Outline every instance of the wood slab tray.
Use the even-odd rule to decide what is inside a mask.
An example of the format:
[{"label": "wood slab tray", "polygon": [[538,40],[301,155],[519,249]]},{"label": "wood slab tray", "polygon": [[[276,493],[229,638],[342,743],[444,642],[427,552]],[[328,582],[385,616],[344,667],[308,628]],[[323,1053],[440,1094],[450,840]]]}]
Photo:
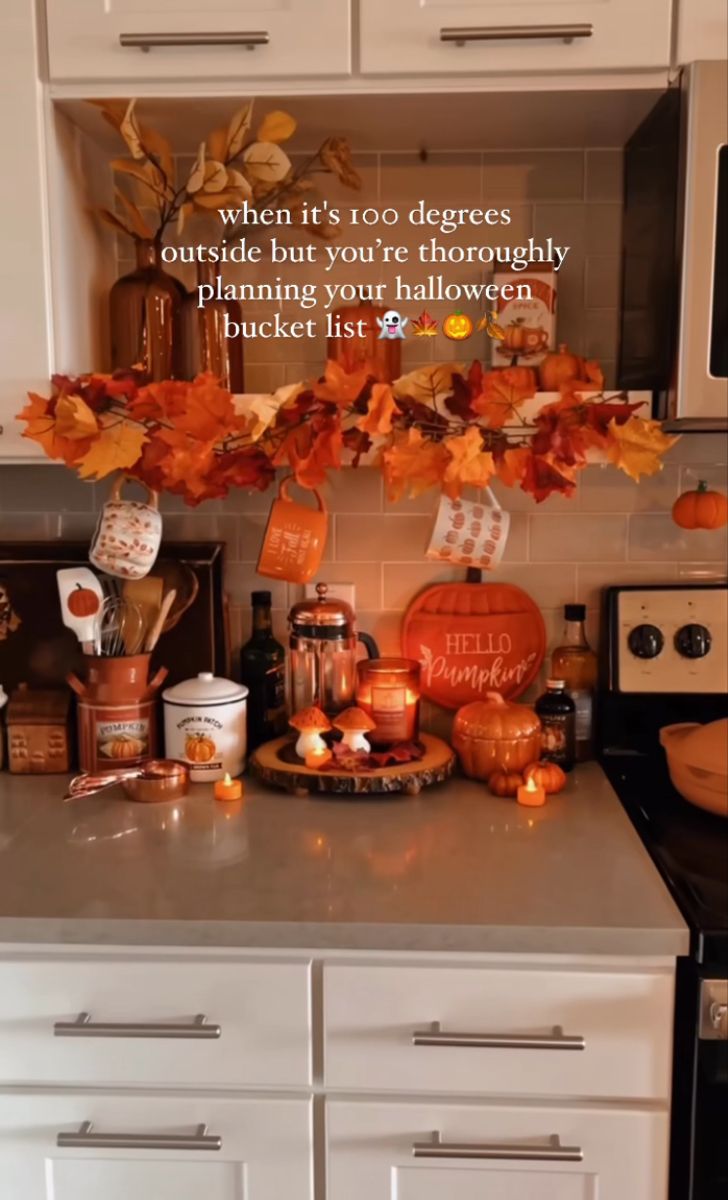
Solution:
[{"label": "wood slab tray", "polygon": [[455,766],[455,754],[445,742],[434,736],[422,733],[420,740],[425,748],[425,755],[417,761],[353,773],[334,768],[320,772],[307,767],[301,762],[293,763],[285,760],[279,753],[292,742],[288,735],[262,745],[254,752],[249,765],[253,774],[266,785],[281,788],[300,795],[316,792],[350,795],[380,795],[396,793],[416,795],[425,787],[448,780]]}]

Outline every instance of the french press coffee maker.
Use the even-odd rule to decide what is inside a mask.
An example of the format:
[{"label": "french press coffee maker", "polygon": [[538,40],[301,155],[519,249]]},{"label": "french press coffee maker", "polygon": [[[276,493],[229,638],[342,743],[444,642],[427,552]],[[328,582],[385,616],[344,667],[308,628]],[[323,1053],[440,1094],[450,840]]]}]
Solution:
[{"label": "french press coffee maker", "polygon": [[328,586],[322,582],[316,586],[316,596],[294,604],[289,614],[290,641],[291,705],[294,713],[312,706],[318,707],[329,716],[334,716],[354,702],[356,679],[356,650],[358,641],[363,644],[370,658],[379,658],[378,646],[370,635],[356,632],[354,610],[343,600],[327,598]]}]

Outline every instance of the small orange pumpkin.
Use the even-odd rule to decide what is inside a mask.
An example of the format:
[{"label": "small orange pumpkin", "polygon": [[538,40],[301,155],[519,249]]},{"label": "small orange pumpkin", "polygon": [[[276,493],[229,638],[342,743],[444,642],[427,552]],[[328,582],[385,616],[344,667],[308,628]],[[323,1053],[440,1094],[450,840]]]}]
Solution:
[{"label": "small orange pumpkin", "polygon": [[67,601],[68,608],[72,615],[79,617],[93,616],[98,610],[99,606],[99,601],[97,596],[91,589],[85,588],[78,582],[75,588],[69,593]]},{"label": "small orange pumpkin", "polygon": [[713,530],[720,528],[728,523],[728,499],[723,493],[708,489],[706,481],[699,481],[697,489],[686,492],[679,496],[672,508],[672,520],[682,528],[690,530],[700,529]]},{"label": "small orange pumpkin", "polygon": [[452,340],[458,341],[466,339],[471,336],[473,329],[473,322],[467,315],[459,311],[455,311],[444,320],[442,328],[445,335]]},{"label": "small orange pumpkin", "polygon": [[571,380],[581,378],[584,368],[584,361],[580,356],[570,353],[566,344],[560,344],[557,351],[546,355],[540,364],[538,369],[541,388],[545,391],[558,391],[562,384]]},{"label": "small orange pumpkin", "polygon": [[203,734],[196,734],[187,737],[185,743],[185,754],[188,759],[193,762],[204,763],[211,761],[215,753],[216,749],[214,741],[210,738]]},{"label": "small orange pumpkin", "polygon": [[544,761],[531,763],[524,768],[523,775],[526,782],[531,779],[548,794],[554,794],[560,792],[566,784],[566,774],[558,764]]},{"label": "small orange pumpkin", "polygon": [[492,773],[488,780],[488,785],[491,792],[495,795],[502,797],[512,797],[516,795],[518,789],[524,782],[524,778],[520,773],[508,771],[504,769],[499,769]]}]

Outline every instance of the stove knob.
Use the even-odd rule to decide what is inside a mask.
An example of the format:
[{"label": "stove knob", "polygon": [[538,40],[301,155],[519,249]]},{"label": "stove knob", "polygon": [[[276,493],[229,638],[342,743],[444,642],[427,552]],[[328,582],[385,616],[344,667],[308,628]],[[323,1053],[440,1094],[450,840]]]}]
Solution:
[{"label": "stove knob", "polygon": [[706,656],[710,650],[712,639],[709,631],[703,624],[691,623],[681,627],[675,635],[675,647],[680,655],[689,659],[698,659]]},{"label": "stove knob", "polygon": [[640,624],[632,629],[628,636],[628,646],[634,656],[641,659],[653,659],[659,656],[664,646],[664,636],[657,626],[650,624]]}]

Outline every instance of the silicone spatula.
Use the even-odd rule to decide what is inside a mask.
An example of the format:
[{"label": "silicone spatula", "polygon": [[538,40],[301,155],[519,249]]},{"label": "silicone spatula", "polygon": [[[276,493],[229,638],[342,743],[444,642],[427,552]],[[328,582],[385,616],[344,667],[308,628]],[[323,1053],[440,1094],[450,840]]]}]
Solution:
[{"label": "silicone spatula", "polygon": [[90,569],[83,567],[74,567],[57,570],[57,578],[63,623],[74,632],[86,654],[94,654],[99,616],[104,597],[100,583],[96,576]]}]

